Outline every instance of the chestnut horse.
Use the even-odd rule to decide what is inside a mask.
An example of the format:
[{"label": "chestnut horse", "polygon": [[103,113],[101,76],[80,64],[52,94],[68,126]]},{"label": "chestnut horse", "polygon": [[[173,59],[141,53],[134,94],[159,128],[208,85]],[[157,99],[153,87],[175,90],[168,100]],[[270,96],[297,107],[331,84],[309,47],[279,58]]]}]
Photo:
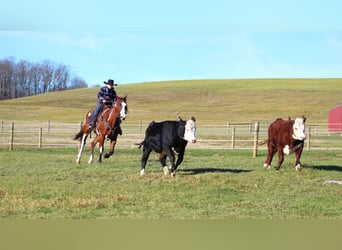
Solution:
[{"label": "chestnut horse", "polygon": [[96,134],[95,139],[91,142],[90,146],[90,150],[91,154],[88,162],[89,164],[93,162],[94,154],[94,148],[98,142],[99,143],[100,153],[99,162],[102,162],[102,156],[104,149],[104,142],[107,137],[110,141],[110,149],[109,153],[105,154],[104,158],[109,158],[114,152],[118,134],[121,134],[120,128],[119,126],[122,120],[125,120],[128,111],[127,106],[127,96],[123,97],[117,97],[113,107],[105,107],[97,119],[96,128],[92,127],[90,128],[88,124],[93,111],[92,109],[87,113],[84,124],[81,128],[80,132],[75,135],[74,139],[80,141],[79,152],[75,163],[80,163],[81,156],[88,136],[94,129]]}]

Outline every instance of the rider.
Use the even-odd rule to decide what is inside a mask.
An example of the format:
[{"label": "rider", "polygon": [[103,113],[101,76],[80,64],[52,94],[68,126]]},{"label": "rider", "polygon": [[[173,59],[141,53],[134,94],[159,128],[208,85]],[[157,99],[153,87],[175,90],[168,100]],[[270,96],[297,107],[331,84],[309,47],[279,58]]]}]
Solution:
[{"label": "rider", "polygon": [[95,123],[99,114],[102,109],[103,105],[106,103],[112,103],[116,100],[117,94],[116,96],[116,92],[114,89],[114,80],[110,79],[106,82],[105,81],[103,82],[107,85],[105,86],[103,86],[98,93],[97,97],[98,99],[98,103],[92,115],[89,123],[89,127],[95,126],[94,125]]}]

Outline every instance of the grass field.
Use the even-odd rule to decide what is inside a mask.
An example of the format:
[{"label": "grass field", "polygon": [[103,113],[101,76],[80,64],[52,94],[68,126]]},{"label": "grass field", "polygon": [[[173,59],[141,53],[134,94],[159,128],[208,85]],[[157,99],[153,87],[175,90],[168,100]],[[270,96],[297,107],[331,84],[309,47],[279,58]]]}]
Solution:
[{"label": "grass field", "polygon": [[158,219],[240,219],[244,218],[255,219],[342,219],[342,187],[336,184],[324,185],[325,180],[342,180],[341,153],[332,151],[318,152],[304,152],[302,158],[303,170],[299,172],[294,170],[294,155],[287,157],[280,171],[265,170],[262,166],[266,156],[265,150],[257,159],[252,158],[250,151],[214,150],[202,150],[189,147],[184,162],[180,167],[176,177],[164,176],[156,155],[151,156],[146,168],[147,173],[144,177],[139,176],[141,151],[137,149],[119,149],[113,158],[107,159],[101,164],[88,165],[85,160],[79,165],[74,163],[78,149],[17,149],[12,152],[0,148],[0,217],[5,218],[103,218]]}]

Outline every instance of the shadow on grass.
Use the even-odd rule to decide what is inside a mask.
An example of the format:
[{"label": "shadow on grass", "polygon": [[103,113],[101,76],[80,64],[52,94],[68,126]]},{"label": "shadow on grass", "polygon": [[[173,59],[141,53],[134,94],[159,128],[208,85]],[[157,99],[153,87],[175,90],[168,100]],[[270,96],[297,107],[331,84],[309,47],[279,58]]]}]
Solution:
[{"label": "shadow on grass", "polygon": [[319,170],[330,171],[336,171],[340,172],[342,171],[342,167],[341,166],[329,165],[319,165],[315,166],[305,166],[305,168],[310,168]]},{"label": "shadow on grass", "polygon": [[181,169],[177,171],[181,172],[185,172],[186,175],[194,175],[208,173],[233,173],[237,174],[242,173],[247,173],[253,171],[253,170],[240,169],[236,169],[218,168],[197,168],[195,169]]}]

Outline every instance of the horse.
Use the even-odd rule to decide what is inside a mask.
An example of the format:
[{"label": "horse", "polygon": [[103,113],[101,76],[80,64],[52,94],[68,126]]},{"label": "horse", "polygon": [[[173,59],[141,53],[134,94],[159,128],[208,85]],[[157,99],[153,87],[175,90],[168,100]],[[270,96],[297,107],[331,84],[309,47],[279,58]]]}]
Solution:
[{"label": "horse", "polygon": [[80,132],[75,135],[74,140],[80,140],[80,145],[78,155],[75,163],[80,163],[81,158],[84,147],[86,143],[87,138],[90,133],[95,130],[96,135],[95,139],[91,142],[90,149],[91,154],[88,162],[90,165],[93,161],[94,155],[94,148],[97,143],[99,143],[100,151],[99,162],[102,162],[102,156],[104,148],[104,141],[107,137],[110,141],[110,151],[103,156],[107,158],[114,154],[115,144],[116,146],[117,137],[121,132],[119,125],[125,119],[128,112],[127,103],[127,95],[124,97],[117,97],[116,101],[114,102],[114,106],[109,106],[105,107],[101,113],[97,118],[96,127],[89,127],[89,123],[93,110],[91,110],[86,114],[84,125],[81,127]]}]

